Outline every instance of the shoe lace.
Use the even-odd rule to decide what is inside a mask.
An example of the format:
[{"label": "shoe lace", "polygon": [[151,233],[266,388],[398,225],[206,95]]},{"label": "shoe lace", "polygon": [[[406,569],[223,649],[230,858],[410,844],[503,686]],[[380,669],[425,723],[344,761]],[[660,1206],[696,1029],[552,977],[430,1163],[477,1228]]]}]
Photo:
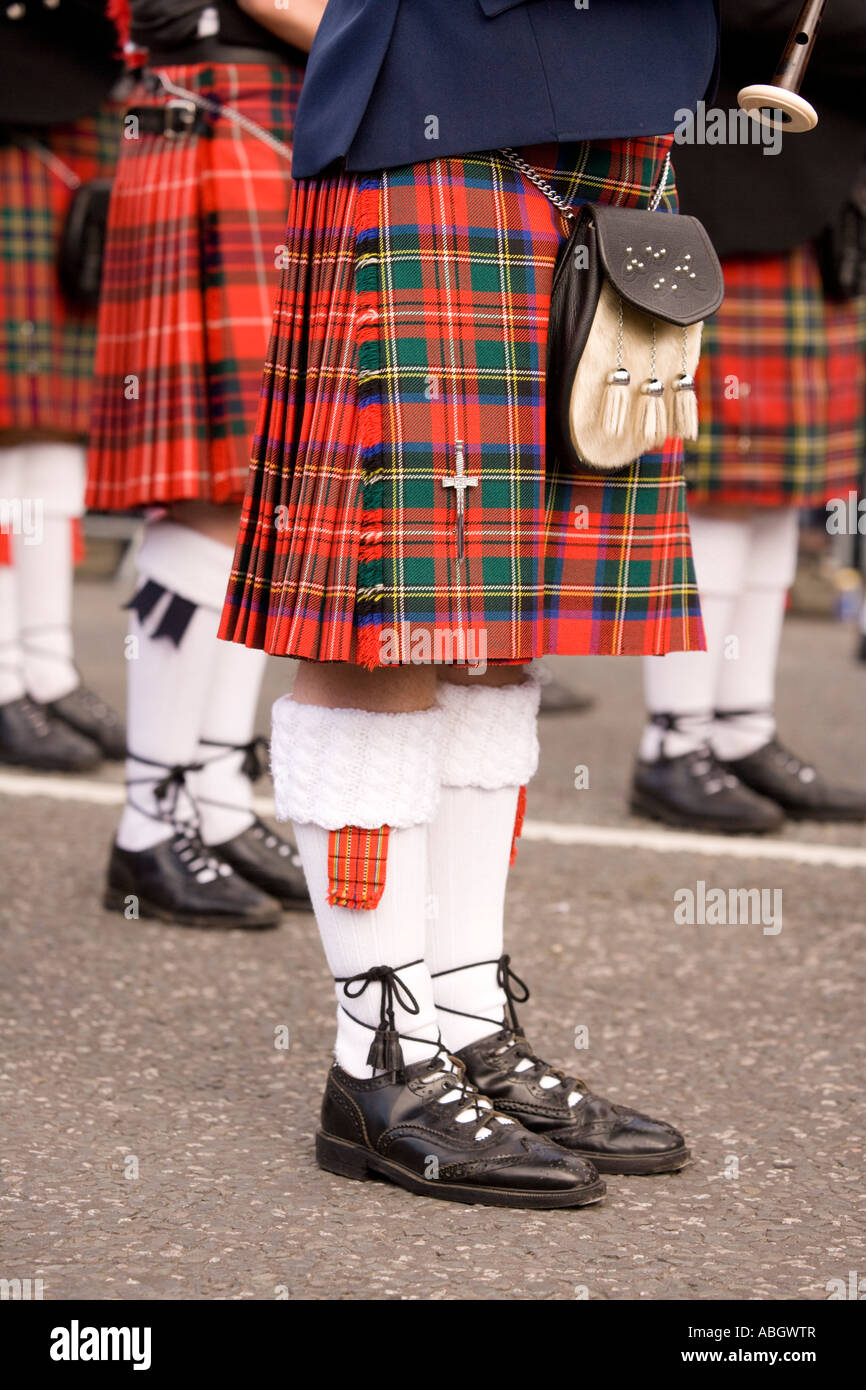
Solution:
[{"label": "shoe lace", "polygon": [[496,1110],[489,1098],[485,1097],[469,1079],[463,1063],[440,1048],[433,1060],[433,1070],[421,1078],[426,1084],[442,1079],[448,1088],[438,1101],[439,1105],[458,1105],[454,1117],[456,1123],[463,1124],[475,1123],[473,1138],[480,1142],[494,1133],[490,1127],[494,1121],[502,1125],[513,1125],[514,1121]]},{"label": "shoe lace", "polygon": [[185,829],[174,836],[172,842],[173,851],[190,875],[200,884],[206,884],[231,876],[233,870],[225,860],[209,851],[195,830]]},{"label": "shoe lace", "polygon": [[494,1050],[494,1055],[500,1056],[511,1050],[515,1059],[515,1064],[508,1075],[512,1078],[526,1080],[526,1071],[533,1070],[535,1079],[544,1090],[567,1088],[569,1107],[575,1106],[582,1097],[589,1092],[589,1088],[583,1080],[551,1066],[533,1053],[522,1031],[505,1028],[503,1043]]},{"label": "shoe lace", "polygon": [[511,1049],[514,1053],[514,1065],[508,1074],[509,1078],[525,1080],[526,1071],[533,1070],[541,1088],[548,1090],[564,1086],[569,1088],[568,1105],[573,1107],[589,1090],[585,1082],[550,1066],[532,1052],[519,1023],[515,1004],[526,1002],[530,996],[529,986],[511,968],[511,956],[507,953],[496,959],[477,962],[437,972],[431,978],[437,978],[481,966],[495,965],[497,969],[497,984],[505,994],[508,1022],[498,1020],[437,1004],[437,1010],[455,1015],[489,1023],[492,1029],[501,1032],[502,1042],[494,1051],[494,1056],[504,1056]]},{"label": "shoe lace", "polygon": [[83,685],[79,685],[71,692],[68,698],[76,705],[99,722],[105,725],[114,725],[119,722],[115,713],[95,692]]},{"label": "shoe lace", "polygon": [[51,722],[47,713],[43,707],[25,695],[21,700],[21,711],[24,718],[38,737],[44,737],[50,732]]},{"label": "shoe lace", "polygon": [[705,795],[712,796],[724,790],[731,790],[740,785],[736,776],[726,770],[714,753],[707,745],[686,755],[689,774],[702,784],[702,790]]},{"label": "shoe lace", "polygon": [[378,1026],[366,1023],[341,1005],[343,1012],[357,1024],[375,1034],[366,1061],[373,1071],[384,1071],[399,1075],[405,1067],[400,1040],[406,1040],[432,1047],[433,1051],[430,1061],[431,1069],[422,1076],[424,1084],[442,1080],[446,1089],[436,1102],[441,1105],[457,1105],[454,1120],[460,1124],[474,1124],[473,1139],[480,1142],[493,1134],[491,1123],[512,1124],[512,1120],[496,1111],[491,1101],[482,1095],[469,1079],[464,1064],[446,1051],[440,1037],[429,1039],[399,1033],[396,1027],[395,1009],[398,1004],[407,1014],[418,1016],[421,1005],[399,973],[423,962],[419,959],[398,967],[376,966],[350,977],[335,977],[335,982],[342,985],[347,999],[359,999],[370,986],[378,984],[380,988],[380,1018]]},{"label": "shoe lace", "polygon": [[289,858],[292,866],[298,869],[302,868],[302,862],[298,853],[291,844],[284,840],[274,832],[263,822],[256,816],[249,832],[270,850],[275,851],[280,858]]},{"label": "shoe lace", "polygon": [[814,766],[801,759],[789,749],[774,738],[769,742],[769,750],[774,761],[789,773],[805,783],[813,782],[818,774]]}]

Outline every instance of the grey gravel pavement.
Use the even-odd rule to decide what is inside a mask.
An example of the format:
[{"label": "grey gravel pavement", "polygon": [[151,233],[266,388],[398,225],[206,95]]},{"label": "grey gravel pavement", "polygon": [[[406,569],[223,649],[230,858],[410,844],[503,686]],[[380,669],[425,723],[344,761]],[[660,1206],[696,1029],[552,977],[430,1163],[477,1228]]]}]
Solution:
[{"label": "grey gravel pavement", "polygon": [[[508,943],[517,969],[534,987],[524,1020],[536,1048],[551,1061],[587,1076],[596,1089],[678,1123],[692,1139],[695,1162],[678,1176],[609,1180],[605,1203],[573,1213],[506,1212],[417,1199],[387,1185],[346,1182],[316,1169],[311,1142],[333,1031],[333,998],[311,918],[288,914],[279,930],[261,935],[198,932],[115,918],[97,904],[116,812],[111,806],[6,794],[0,807],[0,868],[3,873],[1,1278],[42,1278],[45,1299],[237,1299],[600,1300],[826,1299],[833,1279],[864,1278],[864,967],[866,880],[864,869],[774,860],[524,841],[511,879]],[[627,660],[552,662],[556,676],[598,696],[590,713],[544,720],[542,768],[529,800],[532,819],[646,829],[624,811],[624,793],[641,718],[639,662]],[[829,772],[861,783],[866,777],[866,667],[852,662],[853,634],[833,624],[792,619],[786,630],[779,701],[784,737]],[[711,886],[781,889],[784,925],[774,936],[757,925],[685,926],[674,921],[674,892],[702,880]],[[112,585],[79,586],[80,657],[90,682],[120,702],[122,622]],[[864,828],[799,826],[782,833],[784,844],[866,845]],[[291,667],[273,662],[262,707],[287,686]],[[573,789],[577,764],[590,768],[590,789]],[[289,1050],[274,1046],[281,1025],[289,1028]]]}]

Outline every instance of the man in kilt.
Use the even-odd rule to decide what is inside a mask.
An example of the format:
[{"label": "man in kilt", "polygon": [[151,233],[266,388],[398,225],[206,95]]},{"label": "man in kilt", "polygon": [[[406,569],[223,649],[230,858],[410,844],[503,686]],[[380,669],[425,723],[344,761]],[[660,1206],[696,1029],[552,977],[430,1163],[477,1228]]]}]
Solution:
[{"label": "man in kilt", "polygon": [[[707,653],[646,660],[645,683],[649,714],[632,785],[632,809],[676,826],[747,833],[771,831],[788,818],[839,821],[866,820],[866,790],[835,786],[777,739],[774,712],[776,669],[787,595],[796,571],[799,510],[819,507],[856,489],[866,453],[866,222],[853,193],[866,171],[866,128],[862,96],[866,79],[866,10],[860,0],[833,0],[820,31],[803,89],[820,111],[815,131],[784,136],[781,152],[768,158],[756,144],[676,149],[678,180],[683,207],[702,219],[722,256],[726,293],[722,308],[706,327],[698,386],[702,415],[700,438],[687,454],[692,541],[707,639]],[[798,14],[797,0],[775,6],[732,0],[722,6],[724,60],[719,105],[735,108],[737,91],[757,72],[770,71]]]},{"label": "man in kilt", "polygon": [[105,15],[103,0],[66,0],[48,8],[38,0],[21,0],[0,14],[0,192],[4,237],[0,262],[0,761],[42,770],[81,772],[94,767],[104,758],[123,758],[125,743],[121,720],[82,681],[75,663],[71,626],[72,582],[78,527],[84,504],[85,467],[96,320],[95,308],[60,271],[71,208],[86,196],[90,181],[110,179],[116,156],[121,113],[109,96],[123,69],[116,57],[117,35]]},{"label": "man in kilt", "polygon": [[90,507],[110,510],[147,509],[149,518],[138,557],[139,584],[130,604],[127,799],[109,861],[104,905],[119,912],[135,896],[141,916],[200,926],[261,928],[277,924],[283,906],[310,907],[302,870],[294,849],[253,814],[252,783],[263,769],[253,725],[266,655],[217,643],[216,634],[244,487],[278,269],[284,258],[285,219],[291,181],[291,135],[306,57],[325,0],[294,0],[282,9],[254,0],[178,5],[169,0],[131,0],[130,41],[147,56],[128,109],[110,211],[100,310],[88,495]]},{"label": "man in kilt", "polygon": [[[689,1151],[676,1129],[606,1100],[538,1057],[520,1029],[515,1005],[528,994],[502,948],[505,886],[537,757],[538,681],[526,664],[546,653],[635,654],[698,650],[703,636],[690,554],[680,447],[674,439],[617,476],[573,472],[545,446],[545,364],[552,275],[569,226],[560,210],[591,200],[646,208],[657,191],[667,211],[676,209],[667,160],[676,108],[694,105],[712,85],[718,33],[711,0],[668,0],[650,6],[619,0],[587,8],[512,0],[330,0],[312,54],[298,120],[287,257],[268,354],[253,460],[221,633],[237,643],[302,660],[292,694],[275,703],[271,752],[278,816],[293,823],[338,1001],[336,1059],[327,1083],[316,1150],[322,1167],[359,1180],[376,1174],[430,1197],[512,1206],[581,1206],[603,1195],[599,1172],[658,1173],[681,1168]],[[503,151],[518,145],[531,179]]]}]

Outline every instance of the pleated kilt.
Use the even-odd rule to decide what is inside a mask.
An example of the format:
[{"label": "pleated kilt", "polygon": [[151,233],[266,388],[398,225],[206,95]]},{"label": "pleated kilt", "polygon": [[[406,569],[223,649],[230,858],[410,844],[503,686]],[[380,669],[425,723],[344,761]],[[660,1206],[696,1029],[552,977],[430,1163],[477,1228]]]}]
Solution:
[{"label": "pleated kilt", "polygon": [[0,431],[85,438],[89,425],[96,324],[96,313],[71,306],[60,290],[57,266],[61,234],[76,180],[111,177],[117,157],[121,111],[108,106],[102,113],[35,133],[0,132],[0,406]]},{"label": "pleated kilt", "polygon": [[815,250],[810,243],[778,256],[729,259],[724,261],[725,299],[720,310],[704,327],[702,359],[698,378],[701,419],[700,439],[687,450],[690,496],[693,501],[772,506],[816,507],[856,486],[866,452],[866,298],[839,305],[825,299]]},{"label": "pleated kilt", "polygon": [[[639,654],[700,647],[703,639],[689,544],[680,446],[674,441],[617,477],[572,473],[545,451],[546,340],[553,269],[568,228],[548,199],[498,154],[479,154],[390,170],[359,178],[344,174],[298,182],[289,214],[289,256],[277,303],[239,538],[221,635],[281,655],[375,666],[472,658],[514,664],[547,652]],[[571,205],[591,199],[646,206],[670,141],[654,138],[534,148],[523,153]],[[465,496],[464,555],[461,560],[457,495]],[[466,483],[456,483],[462,456]]]},{"label": "pleated kilt", "polygon": [[[99,322],[88,493],[89,507],[114,510],[195,498],[219,502],[242,499],[273,307],[283,257],[291,159],[223,115],[216,115],[205,133],[176,138],[142,131],[122,142],[111,206]],[[233,109],[290,147],[303,72],[276,60],[271,64],[173,66],[162,69],[175,85]],[[140,89],[132,95],[130,106],[164,106],[168,98]]]}]

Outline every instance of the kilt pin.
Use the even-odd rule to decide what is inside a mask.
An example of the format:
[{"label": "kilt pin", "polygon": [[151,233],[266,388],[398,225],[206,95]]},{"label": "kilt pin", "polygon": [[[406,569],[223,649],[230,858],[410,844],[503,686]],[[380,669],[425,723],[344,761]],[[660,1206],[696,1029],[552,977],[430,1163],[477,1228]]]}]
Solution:
[{"label": "kilt pin", "polygon": [[[546,338],[553,270],[568,229],[555,207],[496,152],[429,161],[360,177],[344,173],[296,182],[289,215],[288,254],[275,311],[247,492],[220,636],[279,655],[377,666],[483,658],[490,664],[516,664],[549,653],[641,654],[700,648],[703,636],[690,550],[680,443],[674,440],[618,475],[573,474],[545,451]],[[671,139],[654,137],[529,148],[522,152],[571,206],[589,200],[647,206]],[[663,205],[673,211],[676,192],[669,186]]]}]

